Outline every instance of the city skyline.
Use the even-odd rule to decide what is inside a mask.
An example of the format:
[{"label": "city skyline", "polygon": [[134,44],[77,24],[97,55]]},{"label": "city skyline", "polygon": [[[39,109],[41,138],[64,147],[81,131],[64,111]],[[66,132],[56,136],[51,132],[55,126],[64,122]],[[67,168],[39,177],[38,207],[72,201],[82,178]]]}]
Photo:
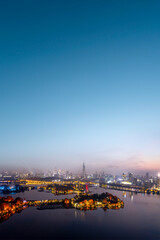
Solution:
[{"label": "city skyline", "polygon": [[126,1],[100,1],[68,1],[55,2],[48,1],[22,1],[1,2],[0,15],[0,25],[1,29],[0,48],[1,55],[0,62],[0,109],[1,113],[0,126],[0,168],[49,168],[54,167],[72,170],[81,168],[83,161],[90,170],[103,169],[112,173],[125,171],[156,172],[160,171],[160,130],[159,126],[160,118],[159,106],[160,102],[159,90],[160,86],[159,75],[159,64],[160,59],[159,48],[160,33],[159,28],[160,21],[159,10],[160,5],[159,1],[134,1],[134,3]]}]

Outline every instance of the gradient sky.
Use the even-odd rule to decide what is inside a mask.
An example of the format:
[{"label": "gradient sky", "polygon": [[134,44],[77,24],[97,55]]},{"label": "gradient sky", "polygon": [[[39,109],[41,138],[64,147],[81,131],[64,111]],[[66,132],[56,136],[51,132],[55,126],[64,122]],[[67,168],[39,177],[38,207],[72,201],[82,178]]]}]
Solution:
[{"label": "gradient sky", "polygon": [[124,0],[89,0],[65,1],[39,0],[8,0],[0,2],[0,166],[50,168],[81,169],[84,160],[87,169],[99,169],[108,172],[118,172],[131,170],[160,171],[160,13],[160,1],[137,0],[132,1]]}]

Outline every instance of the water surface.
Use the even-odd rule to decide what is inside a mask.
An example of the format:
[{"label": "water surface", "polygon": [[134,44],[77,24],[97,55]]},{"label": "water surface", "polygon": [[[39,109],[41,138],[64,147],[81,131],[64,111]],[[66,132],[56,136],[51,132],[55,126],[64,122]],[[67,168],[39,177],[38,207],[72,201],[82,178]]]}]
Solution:
[{"label": "water surface", "polygon": [[[74,209],[62,209],[42,210],[38,210],[34,207],[29,208],[18,214],[15,214],[6,221],[2,222],[0,225],[0,239],[6,239],[10,240],[19,239],[56,239],[54,240],[63,239],[81,239],[88,240],[92,239],[103,240],[110,239],[108,240],[134,239],[132,240],[140,239],[145,240],[160,239],[160,195],[133,194],[132,193],[99,188],[97,189],[91,188],[92,191],[100,193],[104,191],[110,192],[112,194],[117,196],[124,201],[124,209],[114,210],[110,209],[106,211],[102,209],[91,211],[81,211]],[[36,189],[13,195],[14,198],[19,196],[28,200],[61,198],[65,198],[67,195],[55,196],[51,193],[39,192]],[[69,195],[66,197],[72,197],[75,195]]]}]

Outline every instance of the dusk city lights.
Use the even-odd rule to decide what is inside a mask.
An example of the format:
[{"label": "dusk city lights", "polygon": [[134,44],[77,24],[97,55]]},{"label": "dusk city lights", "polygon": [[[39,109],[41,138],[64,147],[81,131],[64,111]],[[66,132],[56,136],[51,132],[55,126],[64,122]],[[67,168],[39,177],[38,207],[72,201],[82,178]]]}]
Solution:
[{"label": "dusk city lights", "polygon": [[0,0],[0,239],[5,240],[143,240],[160,239],[160,76],[160,1],[156,0],[45,0]]}]

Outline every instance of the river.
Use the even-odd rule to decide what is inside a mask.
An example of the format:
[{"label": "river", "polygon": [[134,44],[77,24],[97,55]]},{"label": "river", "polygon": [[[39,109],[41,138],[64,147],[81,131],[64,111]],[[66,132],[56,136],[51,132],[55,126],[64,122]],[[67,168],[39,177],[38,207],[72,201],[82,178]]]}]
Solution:
[{"label": "river", "polygon": [[[131,239],[136,240],[145,240],[160,239],[160,195],[134,194],[134,193],[118,191],[108,189],[96,188],[98,189],[92,188],[90,190],[97,193],[106,192],[106,191],[117,196],[124,201],[124,208],[119,210],[112,210],[110,209],[106,211],[99,209],[92,211],[81,211],[74,209],[63,209],[37,210],[34,206],[26,209],[20,213],[15,214],[6,221],[0,223],[0,239],[14,240],[15,239],[23,239],[27,240],[36,239],[52,239],[57,240],[59,239],[78,240],[82,239],[87,240],[93,239],[102,240],[122,240],[120,239],[127,240]],[[63,198],[67,196],[54,196],[53,194],[44,192],[38,192],[36,189],[13,195],[14,198],[19,196],[27,200]],[[69,196],[73,198],[73,195]]]}]

